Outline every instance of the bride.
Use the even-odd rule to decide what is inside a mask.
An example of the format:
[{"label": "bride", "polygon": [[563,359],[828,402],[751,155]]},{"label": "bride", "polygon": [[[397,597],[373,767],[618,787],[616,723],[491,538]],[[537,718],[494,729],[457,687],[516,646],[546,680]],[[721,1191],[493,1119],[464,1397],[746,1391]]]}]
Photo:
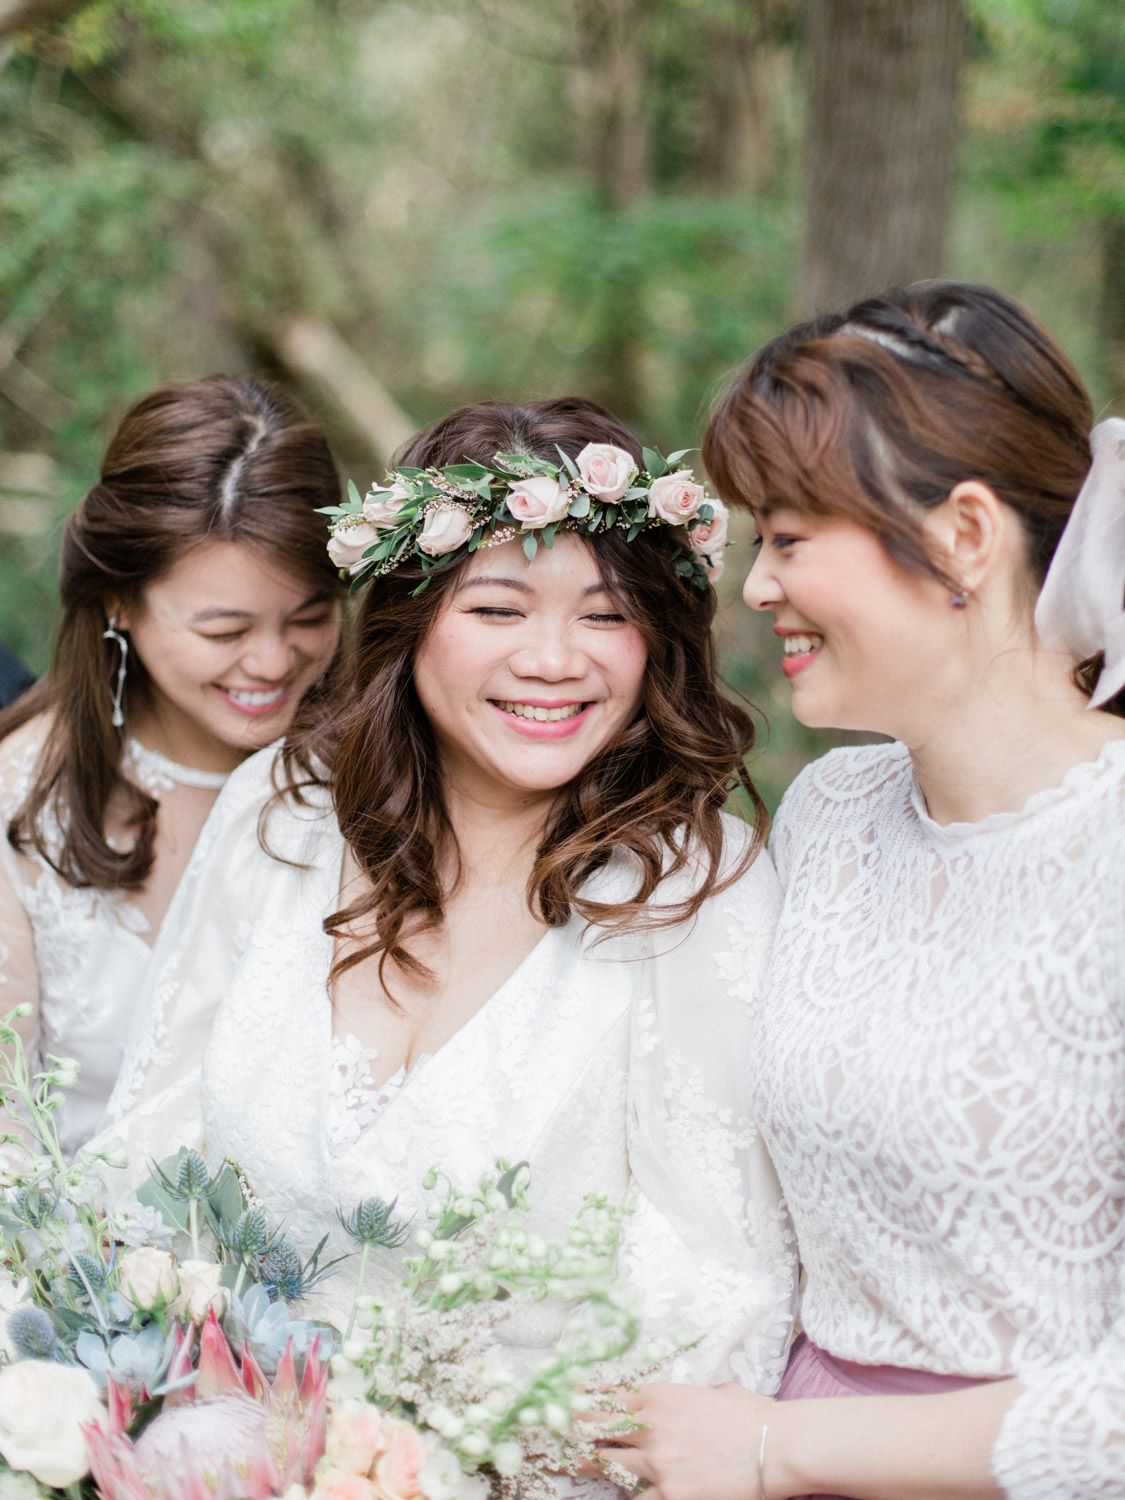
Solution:
[{"label": "bride", "polygon": [[[369,586],[359,614],[350,701],[310,739],[252,757],[231,779],[194,862],[178,931],[161,934],[146,1028],[126,1064],[109,1112],[142,1161],[188,1142],[239,1161],[257,1195],[307,1250],[325,1233],[346,1251],[335,1213],[375,1194],[424,1219],[423,1176],[435,1165],[469,1187],[500,1157],[530,1161],[533,1213],[546,1233],[559,1233],[589,1190],[637,1202],[627,1221],[626,1265],[652,1323],[701,1340],[676,1366],[702,1383],[735,1378],[766,1392],[776,1388],[789,1339],[793,1278],[789,1232],[770,1163],[745,1107],[747,1036],[778,908],[777,880],[760,844],[761,805],[742,767],[753,726],[718,690],[710,636],[726,518],[686,472],[642,474],[639,443],[611,414],[584,400],[558,400],[517,407],[488,402],[457,411],[412,440],[388,486],[337,521],[332,555]],[[345,1270],[324,1283],[322,1313],[341,1323],[354,1288]],[[754,827],[720,811],[736,786],[754,807]],[[515,1341],[533,1348],[551,1335],[529,1327]],[[283,790],[261,819],[275,781]]]}]

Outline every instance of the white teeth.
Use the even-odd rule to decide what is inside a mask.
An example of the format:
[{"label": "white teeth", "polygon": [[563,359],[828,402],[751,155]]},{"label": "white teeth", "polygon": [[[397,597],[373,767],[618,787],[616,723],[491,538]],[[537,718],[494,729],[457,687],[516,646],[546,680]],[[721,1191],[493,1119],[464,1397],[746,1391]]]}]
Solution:
[{"label": "white teeth", "polygon": [[249,707],[263,707],[279,701],[287,689],[283,686],[275,689],[254,691],[225,688],[226,694],[238,704]]},{"label": "white teeth", "polygon": [[823,636],[815,633],[811,634],[797,634],[784,637],[784,652],[786,656],[796,656],[805,655],[819,649],[823,644]]},{"label": "white teeth", "polygon": [[497,700],[497,705],[504,711],[518,717],[544,722],[552,722],[572,718],[582,711],[585,705],[578,702],[555,708],[548,708],[509,701]]}]

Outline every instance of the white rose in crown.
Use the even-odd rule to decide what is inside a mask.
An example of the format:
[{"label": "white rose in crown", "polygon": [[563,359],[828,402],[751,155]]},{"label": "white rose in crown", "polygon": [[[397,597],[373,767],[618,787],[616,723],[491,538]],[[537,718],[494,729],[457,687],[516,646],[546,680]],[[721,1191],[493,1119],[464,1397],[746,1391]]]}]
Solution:
[{"label": "white rose in crown", "polygon": [[130,1251],[121,1257],[119,1264],[119,1291],[138,1311],[150,1311],[163,1308],[173,1302],[179,1290],[174,1258],[169,1252],[150,1246]]},{"label": "white rose in crown", "polygon": [[658,518],[672,525],[684,525],[698,514],[700,507],[706,498],[704,487],[696,482],[690,469],[683,469],[663,476],[653,481],[649,491],[649,518]]},{"label": "white rose in crown", "polygon": [[221,1318],[226,1311],[230,1294],[220,1283],[223,1267],[215,1262],[188,1259],[179,1262],[177,1268],[179,1293],[170,1306],[171,1315],[199,1323],[204,1322],[209,1311],[214,1310],[216,1317]]},{"label": "white rose in crown", "polygon": [[509,511],[525,530],[536,529],[561,521],[567,516],[570,502],[569,489],[550,476],[542,475],[520,480],[510,487],[505,502]]},{"label": "white rose in crown", "polygon": [[688,535],[689,546],[694,553],[710,558],[716,564],[721,561],[723,551],[728,541],[728,523],[729,511],[721,501],[713,500],[708,502],[713,508],[714,513],[711,522],[702,522],[691,529]]},{"label": "white rose in crown", "polygon": [[364,565],[363,553],[379,541],[379,534],[371,523],[363,522],[343,527],[328,539],[327,549],[334,564],[338,567],[354,572]]},{"label": "white rose in crown", "polygon": [[417,544],[420,550],[431,556],[441,556],[453,551],[465,543],[471,537],[474,527],[473,519],[466,509],[456,504],[431,508],[426,513],[424,523]]},{"label": "white rose in crown", "polygon": [[76,1483],[89,1471],[89,1457],[82,1425],[101,1422],[106,1417],[95,1381],[85,1369],[48,1360],[25,1359],[0,1369],[0,1454],[11,1469],[28,1471],[43,1484],[61,1489]]},{"label": "white rose in crown", "polygon": [[608,503],[617,502],[624,495],[637,472],[637,464],[628,452],[614,445],[589,443],[585,446],[575,460],[585,490],[593,497]]},{"label": "white rose in crown", "polygon": [[365,498],[362,509],[365,520],[378,529],[392,529],[400,522],[403,506],[410,498],[410,493],[400,481],[396,481],[382,492],[374,490]]}]

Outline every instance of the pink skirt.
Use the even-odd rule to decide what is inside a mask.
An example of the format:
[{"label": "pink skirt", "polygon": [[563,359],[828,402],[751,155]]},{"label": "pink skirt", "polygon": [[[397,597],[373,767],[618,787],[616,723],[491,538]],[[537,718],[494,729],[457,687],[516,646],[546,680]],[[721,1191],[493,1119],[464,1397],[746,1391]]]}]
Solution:
[{"label": "pink skirt", "polygon": [[[777,1395],[778,1400],[848,1396],[938,1394],[990,1382],[978,1378],[940,1375],[921,1370],[883,1365],[866,1365],[835,1358],[814,1344],[806,1335],[802,1334],[795,1343]],[[845,1500],[836,1496],[804,1496],[799,1500]]]}]

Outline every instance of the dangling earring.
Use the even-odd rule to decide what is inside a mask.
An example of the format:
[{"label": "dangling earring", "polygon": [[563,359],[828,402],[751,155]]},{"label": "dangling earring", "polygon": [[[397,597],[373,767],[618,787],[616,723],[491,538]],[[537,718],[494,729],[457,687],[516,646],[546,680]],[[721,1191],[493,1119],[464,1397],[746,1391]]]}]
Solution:
[{"label": "dangling earring", "polygon": [[950,599],[950,604],[953,609],[962,609],[966,608],[969,601],[969,596],[968,592],[962,589],[958,589],[951,592]]},{"label": "dangling earring", "polygon": [[118,665],[115,685],[111,691],[111,698],[113,707],[112,726],[120,728],[125,724],[122,708],[129,647],[127,637],[118,630],[118,615],[116,611],[109,619],[107,628],[103,633],[103,638],[116,642],[120,649],[120,660]]}]

